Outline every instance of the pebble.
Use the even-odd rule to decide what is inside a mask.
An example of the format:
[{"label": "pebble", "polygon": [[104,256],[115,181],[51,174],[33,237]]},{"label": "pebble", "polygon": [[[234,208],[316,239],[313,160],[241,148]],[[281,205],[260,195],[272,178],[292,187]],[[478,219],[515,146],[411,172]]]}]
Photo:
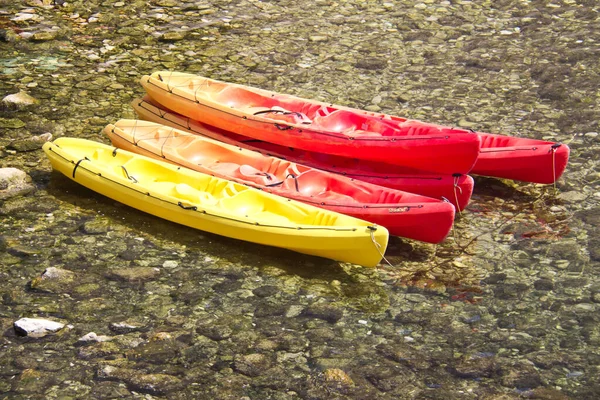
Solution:
[{"label": "pebble", "polygon": [[326,382],[341,384],[347,386],[353,386],[354,382],[345,371],[337,368],[329,368],[324,371],[323,375]]},{"label": "pebble", "polygon": [[298,305],[291,305],[288,309],[285,314],[285,317],[289,318],[293,318],[299,316],[304,310],[304,306]]},{"label": "pebble", "polygon": [[186,36],[186,32],[182,31],[169,31],[171,32],[166,32],[161,35],[160,39],[164,41],[178,41],[183,40]]},{"label": "pebble", "polygon": [[0,200],[4,200],[15,197],[24,195],[33,192],[35,188],[30,177],[23,171],[16,168],[9,167],[7,168],[0,168]]},{"label": "pebble", "polygon": [[582,201],[586,199],[587,197],[588,196],[580,191],[568,191],[566,192],[562,192],[556,197],[559,199],[569,203],[573,203]]},{"label": "pebble", "polygon": [[39,276],[33,279],[30,284],[31,288],[34,289],[52,293],[62,293],[68,290],[75,278],[75,274],[71,271],[54,267],[49,267]]},{"label": "pebble", "polygon": [[18,108],[21,108],[38,103],[38,100],[31,96],[27,93],[21,90],[20,92],[12,94],[6,96],[2,99],[2,103],[8,105],[12,105]]},{"label": "pebble", "polygon": [[113,340],[113,338],[108,336],[102,335],[98,335],[94,332],[91,332],[83,336],[78,339],[78,342],[82,343],[103,342],[109,341]]},{"label": "pebble", "polygon": [[254,377],[258,376],[265,372],[270,366],[270,362],[267,357],[263,354],[259,353],[237,356],[234,364],[237,371],[247,376]]},{"label": "pebble", "polygon": [[26,125],[24,122],[19,119],[15,118],[4,118],[0,117],[0,128],[15,129],[19,129],[25,127]]},{"label": "pebble", "polygon": [[167,260],[163,262],[162,267],[167,269],[171,269],[175,268],[180,264],[175,260]]},{"label": "pebble", "polygon": [[40,18],[38,15],[30,13],[16,13],[15,17],[11,18],[11,21],[20,22],[32,20],[36,20]]},{"label": "pebble", "polygon": [[50,31],[45,31],[37,32],[32,35],[30,39],[34,41],[48,41],[56,39],[58,32],[56,31],[48,30]]},{"label": "pebble", "polygon": [[109,329],[114,332],[118,334],[124,334],[133,332],[144,331],[148,329],[147,324],[141,322],[135,321],[124,321],[122,322],[114,322],[109,324]]},{"label": "pebble", "polygon": [[50,320],[38,318],[22,318],[15,322],[14,323],[14,328],[16,333],[21,336],[26,336],[36,338],[40,338],[57,332],[64,328],[66,324]]},{"label": "pebble", "polygon": [[16,140],[10,143],[8,147],[20,152],[24,152],[38,150],[42,148],[45,143],[52,140],[52,135],[50,132],[39,135],[32,136],[28,138]]}]

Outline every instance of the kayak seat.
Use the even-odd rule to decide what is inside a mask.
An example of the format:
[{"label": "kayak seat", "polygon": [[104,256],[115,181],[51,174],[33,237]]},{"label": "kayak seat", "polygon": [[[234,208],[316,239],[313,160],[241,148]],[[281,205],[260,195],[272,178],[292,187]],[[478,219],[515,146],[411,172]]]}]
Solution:
[{"label": "kayak seat", "polygon": [[277,178],[272,174],[259,170],[249,165],[241,165],[236,172],[236,177],[244,180],[248,180],[257,183],[261,185],[269,185],[277,182]]},{"label": "kayak seat", "polygon": [[325,130],[335,132],[351,132],[361,128],[362,125],[365,118],[355,113],[343,110],[337,110],[325,115],[319,115],[314,119],[314,123]]},{"label": "kayak seat", "polygon": [[269,98],[254,92],[235,86],[228,86],[218,92],[213,94],[212,97],[215,101],[221,103],[224,107],[241,109],[245,109],[249,107],[262,107],[268,109],[277,104],[275,100]]},{"label": "kayak seat", "polygon": [[289,177],[284,180],[283,187],[288,190],[293,192],[297,192],[307,196],[316,196],[328,191],[329,179],[319,171],[312,169],[297,176]]},{"label": "kayak seat", "polygon": [[248,108],[244,109],[244,111],[250,113],[255,116],[261,117],[272,120],[284,122],[292,124],[311,124],[312,120],[305,114],[301,112],[294,111],[288,110],[282,107],[278,106],[274,106],[270,108],[260,108],[256,107]]},{"label": "kayak seat", "polygon": [[206,192],[203,192],[193,188],[187,184],[183,183],[179,183],[174,186],[174,190],[176,197],[184,201],[189,202],[193,204],[208,205],[214,205],[218,202],[212,195]]},{"label": "kayak seat", "polygon": [[92,160],[100,160],[104,157],[104,153],[105,153],[103,149],[95,149],[91,157]]},{"label": "kayak seat", "polygon": [[218,162],[205,167],[218,174],[224,176],[231,177],[235,177],[240,166],[240,165],[236,163]]},{"label": "kayak seat", "polygon": [[249,217],[257,214],[263,211],[265,208],[264,200],[259,191],[258,193],[253,190],[245,190],[230,197],[224,198],[220,201],[221,206],[225,209],[231,212]]}]

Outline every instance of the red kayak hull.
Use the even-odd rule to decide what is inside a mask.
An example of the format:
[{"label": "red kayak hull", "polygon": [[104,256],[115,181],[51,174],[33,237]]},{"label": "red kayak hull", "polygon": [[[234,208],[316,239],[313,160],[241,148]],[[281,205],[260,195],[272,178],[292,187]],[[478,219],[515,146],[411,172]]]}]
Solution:
[{"label": "red kayak hull", "polygon": [[567,145],[548,141],[491,134],[481,134],[482,142],[482,149],[472,172],[473,174],[545,184],[550,184],[558,180],[565,170],[568,163],[570,150]]},{"label": "red kayak hull", "polygon": [[448,235],[454,221],[454,208],[450,203],[423,196],[374,185],[335,174],[237,147],[170,127],[146,121],[130,120],[120,120],[114,125],[108,125],[104,132],[116,147],[176,164],[218,177],[231,180],[285,197],[300,201],[365,220],[387,228],[390,234],[431,243],[438,243]]},{"label": "red kayak hull", "polygon": [[323,170],[340,174],[355,179],[382,186],[438,199],[444,199],[450,202],[461,211],[469,204],[474,186],[474,180],[468,175],[453,175],[434,174],[403,167],[372,161],[360,160],[320,153],[316,153],[282,146],[254,139],[222,130],[188,118],[158,105],[147,96],[142,99],[135,99],[131,104],[137,115],[142,119],[188,131],[233,145],[260,152],[265,155],[270,155]]},{"label": "red kayak hull", "polygon": [[148,95],[159,104],[187,117],[224,130],[275,144],[321,153],[381,162],[443,174],[468,173],[475,163],[479,152],[480,142],[479,136],[469,131],[409,120],[400,121],[384,114],[360,112],[334,105],[271,92],[256,88],[213,80],[190,74],[164,71],[142,76],[141,83]]}]

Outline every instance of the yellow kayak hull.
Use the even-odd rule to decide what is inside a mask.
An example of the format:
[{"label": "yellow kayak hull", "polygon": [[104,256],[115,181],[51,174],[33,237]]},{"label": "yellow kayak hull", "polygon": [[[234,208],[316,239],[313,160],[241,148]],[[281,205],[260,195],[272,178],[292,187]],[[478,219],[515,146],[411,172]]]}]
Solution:
[{"label": "yellow kayak hull", "polygon": [[60,138],[45,144],[43,148],[54,169],[84,186],[105,196],[137,209],[167,220],[204,231],[241,240],[288,249],[302,253],[370,267],[376,266],[382,258],[388,243],[388,231],[383,227],[358,219],[267,193],[239,184],[88,140],[72,138]]}]

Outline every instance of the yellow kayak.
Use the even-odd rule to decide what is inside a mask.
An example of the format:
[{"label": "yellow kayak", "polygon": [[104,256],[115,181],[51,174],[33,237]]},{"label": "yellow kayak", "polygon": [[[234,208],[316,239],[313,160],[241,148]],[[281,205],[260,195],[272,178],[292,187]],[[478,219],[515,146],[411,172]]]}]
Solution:
[{"label": "yellow kayak", "polygon": [[358,219],[281,197],[229,181],[177,166],[92,141],[74,138],[60,138],[44,144],[43,149],[50,160],[53,168],[73,180],[90,189],[134,208],[177,223],[201,230],[233,238],[261,244],[284,248],[298,252],[371,267],[376,266],[382,258],[388,243],[388,231],[383,227]]}]

